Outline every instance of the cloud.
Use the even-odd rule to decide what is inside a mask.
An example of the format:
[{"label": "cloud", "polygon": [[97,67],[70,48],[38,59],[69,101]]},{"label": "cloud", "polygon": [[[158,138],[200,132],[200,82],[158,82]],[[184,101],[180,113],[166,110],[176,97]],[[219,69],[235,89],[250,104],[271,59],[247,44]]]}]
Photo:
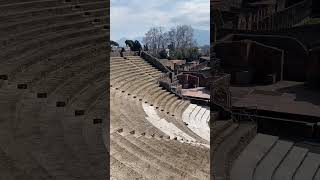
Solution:
[{"label": "cloud", "polygon": [[140,0],[111,0],[111,8],[110,10],[111,14],[110,18],[111,24],[111,39],[117,40],[123,37],[132,38],[136,37],[143,36],[150,27],[155,26],[162,26],[168,29],[173,26],[180,24],[185,24],[190,25],[197,29],[209,30],[210,26],[210,0],[161,0],[163,1],[155,0],[142,1]]}]

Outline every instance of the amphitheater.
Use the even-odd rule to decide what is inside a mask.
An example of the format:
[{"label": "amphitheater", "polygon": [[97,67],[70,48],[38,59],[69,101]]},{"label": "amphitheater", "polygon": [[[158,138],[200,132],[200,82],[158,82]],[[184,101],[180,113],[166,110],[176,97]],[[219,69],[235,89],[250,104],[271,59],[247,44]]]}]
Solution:
[{"label": "amphitheater", "polygon": [[193,104],[160,87],[157,82],[159,78],[163,73],[139,56],[127,56],[123,57],[111,57],[111,74],[110,105],[111,109],[110,135],[111,177],[119,177],[119,179],[139,179],[143,178],[150,179],[208,179],[210,171],[209,153],[210,130],[208,125],[210,114],[209,108],[204,107]]},{"label": "amphitheater", "polygon": [[[0,59],[0,180],[80,180],[117,179],[121,180],[134,179],[235,179],[320,179],[319,156],[317,152],[291,141],[274,136],[257,133],[257,126],[250,121],[239,123],[229,119],[221,119],[219,111],[211,111],[206,107],[194,104],[158,86],[158,79],[165,74],[140,56],[111,57],[109,61],[108,45],[109,37],[109,6],[107,0],[1,0],[0,5]],[[209,120],[214,126],[209,130]]]},{"label": "amphitheater", "polygon": [[[0,179],[10,180],[53,179],[65,180],[78,179],[108,179],[110,166],[112,179],[209,179],[209,142],[210,136],[208,123],[210,112],[208,108],[195,105],[181,99],[158,86],[157,79],[162,73],[139,57],[111,58],[110,73],[108,58],[109,23],[107,24],[109,17],[108,1],[102,0],[41,0],[9,0],[0,2],[0,36],[1,40],[0,93],[1,123],[0,152]],[[111,72],[111,85],[107,80]],[[110,120],[106,111],[110,108]],[[110,93],[110,106],[108,102],[108,93]]]},{"label": "amphitheater", "polygon": [[[110,140],[111,176],[115,179],[190,179],[243,180],[252,179],[256,180],[269,179],[281,180],[290,179],[305,179],[316,180],[320,178],[320,148],[314,148],[312,143],[305,143],[281,137],[259,133],[257,124],[249,120],[239,120],[234,116],[224,118],[220,111],[210,111],[208,107],[193,104],[160,87],[156,81],[165,74],[147,59],[139,56],[129,56],[111,58],[110,108],[111,112],[110,125]],[[211,130],[208,125],[210,121],[213,125]]]}]

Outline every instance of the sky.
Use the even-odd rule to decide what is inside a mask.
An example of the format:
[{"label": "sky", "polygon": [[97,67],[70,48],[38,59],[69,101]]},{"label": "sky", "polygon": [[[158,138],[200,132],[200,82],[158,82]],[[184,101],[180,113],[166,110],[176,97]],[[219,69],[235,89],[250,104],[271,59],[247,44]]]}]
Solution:
[{"label": "sky", "polygon": [[116,41],[123,37],[130,38],[142,37],[151,27],[158,26],[162,26],[168,30],[173,26],[185,24],[190,25],[195,29],[206,30],[210,29],[210,0],[111,0],[110,18],[111,24],[111,39]]}]

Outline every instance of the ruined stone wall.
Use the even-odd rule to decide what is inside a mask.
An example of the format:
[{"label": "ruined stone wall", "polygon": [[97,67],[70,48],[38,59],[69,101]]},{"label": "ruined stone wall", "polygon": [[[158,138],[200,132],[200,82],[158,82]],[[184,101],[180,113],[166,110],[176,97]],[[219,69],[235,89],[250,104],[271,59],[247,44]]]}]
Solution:
[{"label": "ruined stone wall", "polygon": [[181,83],[183,88],[187,88],[188,86],[188,75],[187,74],[183,74],[181,75],[177,75],[177,79],[178,79],[180,83],[180,85]]},{"label": "ruined stone wall", "polygon": [[283,4],[285,2],[279,2],[282,3],[277,5],[281,6],[277,9],[277,12],[267,10],[271,13],[262,13],[268,15],[261,18],[257,17],[254,19],[258,19],[253,25],[252,27],[246,29],[265,30],[269,30],[282,29],[292,27],[296,24],[297,24],[303,20],[307,17],[311,15],[312,9],[312,0],[305,0],[303,1],[295,4],[289,7],[285,8],[283,8]]},{"label": "ruined stone wall", "polygon": [[299,81],[305,81],[305,74],[306,64],[308,57],[308,53],[307,49],[301,42],[294,38],[282,36],[262,35],[256,35],[236,34],[238,35],[234,35],[232,39],[235,41],[241,41],[239,40],[249,39],[263,44],[269,46],[284,50],[284,71],[283,78],[284,80]]},{"label": "ruined stone wall", "polygon": [[251,44],[246,41],[230,41],[226,42],[221,42],[216,44],[215,49],[216,54],[217,58],[221,59],[221,66],[224,71],[225,72],[231,74],[231,82],[234,82],[236,78],[235,77],[235,73],[241,70],[242,71],[249,71],[250,69],[249,54],[250,45]]},{"label": "ruined stone wall", "polygon": [[[245,3],[238,7],[237,6],[239,12],[232,11],[230,8],[231,6],[232,8],[234,3],[227,4],[228,8],[218,7],[213,11],[221,11],[212,13],[214,21],[218,24],[218,27],[227,28],[231,28],[241,30],[276,30],[289,28],[299,23],[306,18],[312,15],[313,10],[312,7],[312,0],[305,0],[286,7],[288,1],[284,0],[280,0],[275,4],[271,4],[263,6],[260,6],[253,3]],[[228,25],[227,22],[232,22],[234,25]],[[222,16],[222,20],[220,20],[221,13],[225,15]]]},{"label": "ruined stone wall", "polygon": [[[183,72],[183,76],[182,75],[178,75],[178,77],[180,76],[182,77],[188,75],[193,75],[191,76],[197,77],[199,82],[198,81],[198,86],[203,87],[211,88],[210,87],[210,78],[208,77],[203,77],[205,76],[201,73],[193,72]],[[187,81],[182,79],[181,79],[181,81]],[[179,80],[180,82],[180,79]]]},{"label": "ruined stone wall", "polygon": [[[259,43],[253,41],[246,40],[242,41],[238,41],[226,42],[217,43],[215,50],[217,57],[221,59],[221,63],[222,67],[226,72],[231,74],[231,81],[233,82],[237,79],[236,77],[238,72],[245,71],[250,72],[253,76],[253,81],[258,82],[263,82],[266,76],[270,74],[275,74],[277,80],[282,80],[283,64],[284,58],[284,54],[283,50],[282,50]],[[252,81],[248,79],[248,83]]]},{"label": "ruined stone wall", "polygon": [[248,45],[245,41],[228,41],[224,42],[220,42],[216,44],[214,48],[216,55],[217,58],[221,59],[221,65],[224,69],[227,65],[228,67],[243,68],[248,67],[249,62],[248,61],[248,55],[247,51]]},{"label": "ruined stone wall", "polygon": [[320,87],[320,51],[320,47],[315,48],[310,50],[310,55],[308,60],[307,71],[307,85],[311,87]]},{"label": "ruined stone wall", "polygon": [[174,64],[174,70],[177,70],[178,72],[185,71],[194,71],[194,68],[198,66],[199,64],[199,62],[197,61],[194,63],[190,63],[178,64]]},{"label": "ruined stone wall", "polygon": [[256,77],[259,82],[259,78],[260,76],[262,80],[263,79],[265,75],[274,74],[276,74],[276,80],[278,81],[283,79],[283,71],[284,55],[284,51],[270,46],[267,46],[263,44],[255,42],[252,42],[251,45],[249,54],[249,58],[248,58],[250,63],[254,68],[256,72],[255,73],[255,79]]},{"label": "ruined stone wall", "polygon": [[230,109],[231,107],[231,101],[230,82],[231,78],[230,74],[219,74],[221,75],[212,78],[211,81],[211,85],[210,89],[211,95],[210,93],[211,108],[219,107],[223,109]]},{"label": "ruined stone wall", "polygon": [[237,34],[258,35],[265,35],[282,36],[286,36],[295,38],[302,42],[306,47],[311,48],[315,46],[320,43],[320,24],[315,24],[313,25],[306,25],[294,27],[289,28],[280,30],[261,30],[257,31],[243,30],[220,29],[219,30],[218,35],[218,39],[222,39],[221,38],[231,34]]},{"label": "ruined stone wall", "polygon": [[299,23],[311,14],[311,7],[310,0],[307,0],[285,9],[276,13],[271,16],[267,17],[260,22],[260,24],[261,24],[259,29],[280,29],[287,28],[295,26],[294,25]]},{"label": "ruined stone wall", "polygon": [[189,75],[188,78],[189,87],[194,88],[199,87],[199,77],[191,75]]},{"label": "ruined stone wall", "polygon": [[200,78],[196,76],[189,74],[181,74],[183,75],[178,75],[177,77],[179,81],[183,88],[194,88],[199,87],[199,80]]},{"label": "ruined stone wall", "polygon": [[285,10],[286,4],[286,0],[278,0],[277,2],[277,6],[276,10],[279,11],[283,10],[284,8]]}]

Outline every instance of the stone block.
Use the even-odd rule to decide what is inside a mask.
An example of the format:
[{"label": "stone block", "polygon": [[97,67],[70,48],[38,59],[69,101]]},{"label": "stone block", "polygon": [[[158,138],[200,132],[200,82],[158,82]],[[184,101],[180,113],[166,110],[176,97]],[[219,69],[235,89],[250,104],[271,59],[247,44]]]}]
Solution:
[{"label": "stone block", "polygon": [[37,97],[40,98],[47,98],[47,93],[37,93]]},{"label": "stone block", "polygon": [[65,107],[66,105],[66,103],[61,101],[57,101],[59,102],[56,102],[56,107]]},{"label": "stone block", "polygon": [[102,119],[93,119],[93,124],[101,124],[102,123]]},{"label": "stone block", "polygon": [[75,110],[75,116],[80,116],[84,115],[85,111],[83,110]]},{"label": "stone block", "polygon": [[0,75],[0,79],[3,80],[8,80],[8,75]]},{"label": "stone block", "polygon": [[18,84],[17,87],[19,89],[27,89],[27,84]]}]

